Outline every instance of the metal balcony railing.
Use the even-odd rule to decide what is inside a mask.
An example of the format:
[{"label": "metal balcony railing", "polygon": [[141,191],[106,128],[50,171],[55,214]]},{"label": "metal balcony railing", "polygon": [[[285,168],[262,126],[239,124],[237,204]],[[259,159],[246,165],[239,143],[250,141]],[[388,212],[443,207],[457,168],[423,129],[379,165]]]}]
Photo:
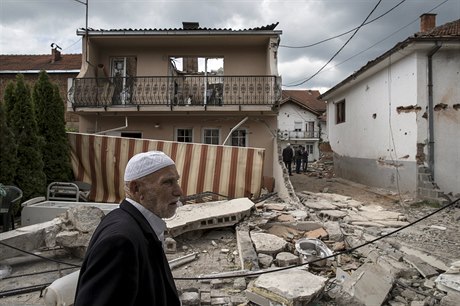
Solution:
[{"label": "metal balcony railing", "polygon": [[280,131],[278,135],[281,140],[287,140],[306,139],[312,139],[319,138],[319,131]]},{"label": "metal balcony railing", "polygon": [[279,77],[273,76],[186,76],[164,77],[124,77],[102,78],[73,78],[73,84],[69,92],[69,99],[74,109],[80,107],[103,107],[121,105],[141,106],[146,105],[152,106],[156,105],[169,106],[206,105],[220,106],[227,105],[274,105],[281,99],[281,81]]}]

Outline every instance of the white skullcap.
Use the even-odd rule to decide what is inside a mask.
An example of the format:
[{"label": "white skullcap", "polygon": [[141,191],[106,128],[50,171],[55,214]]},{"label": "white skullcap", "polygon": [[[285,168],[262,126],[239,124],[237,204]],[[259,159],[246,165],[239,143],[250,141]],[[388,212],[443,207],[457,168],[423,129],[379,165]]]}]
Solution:
[{"label": "white skullcap", "polygon": [[135,180],[148,175],[157,171],[163,168],[171,165],[175,165],[174,161],[168,156],[164,152],[158,151],[150,151],[148,152],[140,153],[133,156],[128,162],[125,169],[124,180],[126,182]]}]

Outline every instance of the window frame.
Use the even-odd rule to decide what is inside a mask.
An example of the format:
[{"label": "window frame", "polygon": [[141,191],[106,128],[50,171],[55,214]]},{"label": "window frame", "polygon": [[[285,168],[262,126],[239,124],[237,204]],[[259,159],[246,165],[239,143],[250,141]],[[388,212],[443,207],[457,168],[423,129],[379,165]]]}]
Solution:
[{"label": "window frame", "polygon": [[[175,131],[175,139],[177,142],[188,143],[193,143],[194,133],[193,134],[193,129],[192,127],[184,128],[180,127],[182,128],[176,128]],[[185,135],[179,136],[179,131],[190,131],[191,133],[191,135]],[[179,140],[181,139],[179,138],[183,138],[185,139],[186,137],[190,137],[190,141]]]},{"label": "window frame", "polygon": [[[221,141],[221,133],[220,128],[207,127],[202,129],[202,143],[204,144],[215,145],[219,145]],[[217,143],[208,143],[206,142],[207,134],[206,136],[206,131],[217,131]],[[214,135],[210,135],[211,139],[215,139],[215,137]]]},{"label": "window frame", "polygon": [[345,99],[343,99],[336,103],[335,102],[336,120],[336,124],[344,123],[346,120],[346,106]]},{"label": "window frame", "polygon": [[[242,147],[248,147],[248,130],[245,128],[240,128],[242,129],[238,129],[232,132],[230,139],[231,143],[231,146]],[[242,136],[238,135],[234,136],[235,131],[236,132],[244,132],[244,139]],[[240,139],[243,139],[244,143],[244,145],[240,145]],[[234,140],[236,139],[238,144],[236,145],[234,145]]]}]

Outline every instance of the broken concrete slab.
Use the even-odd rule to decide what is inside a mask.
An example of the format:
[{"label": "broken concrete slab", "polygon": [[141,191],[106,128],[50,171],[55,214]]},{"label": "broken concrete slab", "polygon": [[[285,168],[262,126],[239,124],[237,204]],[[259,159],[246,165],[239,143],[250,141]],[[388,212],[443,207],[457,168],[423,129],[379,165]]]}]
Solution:
[{"label": "broken concrete slab", "polygon": [[284,226],[276,224],[267,229],[267,233],[272,234],[290,241],[291,240],[301,237],[305,233],[302,231],[300,231],[293,228],[288,225]]},{"label": "broken concrete slab", "polygon": [[250,236],[254,245],[255,249],[258,253],[261,253],[270,255],[274,255],[285,250],[287,245],[287,243],[284,239],[272,234],[258,232],[250,231]]},{"label": "broken concrete slab", "polygon": [[228,226],[233,226],[244,218],[249,216],[252,208],[254,207],[254,203],[249,198],[240,198],[227,201],[222,201],[185,205],[177,208],[175,216],[166,220],[167,230],[172,237],[175,237],[186,232],[199,229],[205,229]]},{"label": "broken concrete slab", "polygon": [[[63,221],[58,218],[53,219],[53,220],[46,222],[23,227],[8,232],[0,233],[0,241],[6,244],[22,250],[31,252],[45,246],[51,247],[55,247],[55,237],[60,230]],[[18,256],[24,254],[14,249],[2,246],[2,250],[0,253],[0,260]]]},{"label": "broken concrete slab", "polygon": [[342,291],[355,299],[355,300],[364,305],[382,305],[391,289],[394,281],[391,276],[387,275],[383,269],[377,265],[372,263],[365,263],[360,267],[348,278],[342,283]]},{"label": "broken concrete slab", "polygon": [[321,199],[317,201],[313,201],[309,200],[303,202],[303,205],[311,209],[318,210],[333,210],[337,209],[337,206],[331,203],[330,201]]},{"label": "broken concrete slab", "polygon": [[236,232],[237,246],[239,254],[240,261],[242,269],[253,270],[259,270],[259,260],[258,255],[255,249],[248,230],[243,228],[237,228]]},{"label": "broken concrete slab", "polygon": [[323,224],[323,226],[327,232],[330,240],[337,241],[342,241],[343,239],[343,233],[341,228],[338,222],[334,222],[328,221]]},{"label": "broken concrete slab", "polygon": [[250,301],[259,305],[300,305],[298,306],[308,305],[323,289],[327,280],[325,277],[318,276],[299,268],[294,268],[286,270],[280,271],[260,275],[246,290],[246,296]]},{"label": "broken concrete slab", "polygon": [[437,288],[443,291],[448,292],[452,292],[457,294],[460,295],[460,272],[459,274],[455,274],[443,273],[438,276],[435,280],[435,281]]},{"label": "broken concrete slab", "polygon": [[421,275],[425,278],[429,278],[435,276],[439,274],[436,269],[435,269],[430,265],[424,261],[420,259],[420,258],[413,255],[403,255],[403,260],[411,265],[416,269],[418,270]]},{"label": "broken concrete slab", "polygon": [[413,255],[419,258],[424,261],[428,264],[434,267],[439,270],[446,271],[450,268],[444,263],[438,259],[430,255],[416,249],[402,245],[402,246],[399,247],[399,251],[409,255]]}]

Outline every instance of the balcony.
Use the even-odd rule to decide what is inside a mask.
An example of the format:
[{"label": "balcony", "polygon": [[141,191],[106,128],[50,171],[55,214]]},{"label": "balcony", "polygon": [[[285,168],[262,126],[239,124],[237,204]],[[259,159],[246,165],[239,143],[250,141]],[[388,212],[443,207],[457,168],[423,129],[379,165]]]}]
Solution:
[{"label": "balcony", "polygon": [[209,106],[217,107],[234,106],[259,106],[274,107],[281,98],[281,81],[279,77],[273,76],[214,76],[183,76],[161,77],[125,77],[103,78],[77,78],[73,80],[72,86],[69,91],[69,100],[74,110],[81,108],[95,108],[124,107],[135,106],[138,110],[142,107],[166,107],[171,110],[183,108],[185,106],[200,106],[205,108]]},{"label": "balcony", "polygon": [[289,141],[296,140],[318,140],[320,136],[320,132],[318,131],[288,131],[284,130],[286,131],[279,131],[278,135],[280,140],[285,140]]}]

